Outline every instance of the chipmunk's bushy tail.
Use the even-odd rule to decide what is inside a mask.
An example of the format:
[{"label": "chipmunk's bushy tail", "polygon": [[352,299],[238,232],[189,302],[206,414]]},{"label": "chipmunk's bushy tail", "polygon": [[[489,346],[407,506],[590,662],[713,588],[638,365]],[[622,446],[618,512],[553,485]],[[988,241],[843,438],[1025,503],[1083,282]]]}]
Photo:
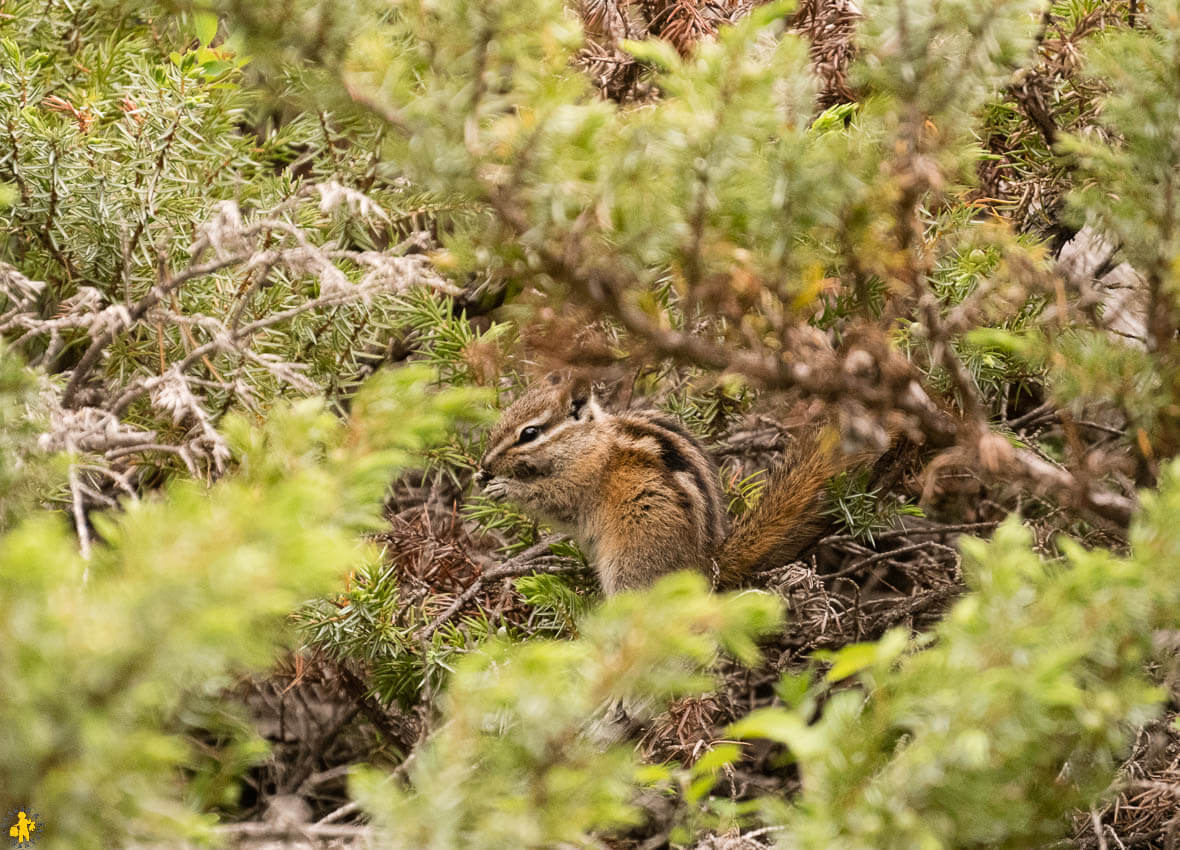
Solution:
[{"label": "chipmunk's bushy tail", "polygon": [[830,427],[815,430],[794,442],[781,459],[771,470],[761,498],[753,508],[737,519],[722,548],[719,558],[719,586],[728,588],[739,584],[759,568],[787,562],[818,537],[830,522],[824,511],[827,481],[845,469],[874,461],[877,454],[844,455],[840,450],[838,433]]}]

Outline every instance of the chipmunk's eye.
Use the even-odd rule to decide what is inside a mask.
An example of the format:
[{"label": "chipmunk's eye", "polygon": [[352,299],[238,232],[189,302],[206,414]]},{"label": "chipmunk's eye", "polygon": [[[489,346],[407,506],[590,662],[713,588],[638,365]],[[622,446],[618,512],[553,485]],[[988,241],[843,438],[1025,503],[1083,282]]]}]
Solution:
[{"label": "chipmunk's eye", "polygon": [[529,426],[522,430],[518,438],[517,444],[520,445],[530,442],[536,439],[540,433],[540,429],[535,426]]}]

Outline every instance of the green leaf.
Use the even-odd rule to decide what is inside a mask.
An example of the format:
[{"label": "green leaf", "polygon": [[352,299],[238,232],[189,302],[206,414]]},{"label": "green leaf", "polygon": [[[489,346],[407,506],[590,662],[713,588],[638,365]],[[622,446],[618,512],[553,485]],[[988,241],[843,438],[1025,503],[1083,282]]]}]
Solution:
[{"label": "green leaf", "polygon": [[795,674],[788,672],[783,675],[776,689],[779,698],[789,707],[794,707],[800,704],[807,694],[813,683],[813,672],[809,669],[801,673]]},{"label": "green leaf", "polygon": [[874,664],[877,659],[877,645],[873,643],[859,643],[849,645],[831,654],[833,664],[825,676],[825,680],[829,682],[836,682],[858,673]]},{"label": "green leaf", "polygon": [[692,771],[697,774],[712,774],[724,767],[731,764],[739,759],[741,755],[741,749],[736,744],[728,743],[722,743],[714,746],[693,764]]},{"label": "green leaf", "polygon": [[222,60],[212,60],[214,61],[205,62],[200,66],[204,76],[211,79],[219,76],[237,67],[235,63]]},{"label": "green leaf", "polygon": [[198,40],[202,47],[208,47],[216,36],[219,25],[219,20],[217,15],[212,12],[199,11],[193,13],[195,29]]},{"label": "green leaf", "polygon": [[833,652],[815,652],[816,658],[828,658],[833,664],[824,679],[829,682],[836,682],[854,675],[877,664],[890,662],[899,656],[905,649],[908,643],[908,636],[903,629],[893,629],[886,633],[879,641],[851,644]]},{"label": "green leaf", "polygon": [[824,745],[824,737],[797,715],[779,708],[766,708],[756,710],[728,727],[727,734],[739,739],[764,739],[787,745],[799,758],[809,758],[821,751]]},{"label": "green leaf", "polygon": [[635,40],[622,40],[621,48],[640,60],[661,69],[670,71],[679,68],[682,64],[682,60],[674,46],[665,40],[653,38],[641,41]]}]

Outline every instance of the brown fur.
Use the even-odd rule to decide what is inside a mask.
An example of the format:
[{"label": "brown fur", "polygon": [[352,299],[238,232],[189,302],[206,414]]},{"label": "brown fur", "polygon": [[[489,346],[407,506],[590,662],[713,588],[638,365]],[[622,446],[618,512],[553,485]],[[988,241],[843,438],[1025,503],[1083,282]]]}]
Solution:
[{"label": "brown fur", "polygon": [[570,533],[586,549],[606,594],[649,585],[660,576],[683,568],[702,571],[727,586],[738,583],[758,567],[795,556],[825,525],[821,505],[826,480],[847,466],[839,456],[834,435],[818,433],[801,443],[774,469],[760,502],[730,528],[717,469],[711,457],[680,424],[652,410],[612,415],[600,409],[584,384],[556,377],[534,384],[506,410],[491,433],[477,478],[491,497],[510,500]]},{"label": "brown fur", "polygon": [[815,540],[827,524],[823,509],[827,481],[847,467],[847,462],[839,452],[837,434],[817,429],[796,442],[772,469],[762,495],[755,506],[736,520],[719,556],[720,586],[728,588],[739,583],[760,567],[790,561],[806,546]]}]

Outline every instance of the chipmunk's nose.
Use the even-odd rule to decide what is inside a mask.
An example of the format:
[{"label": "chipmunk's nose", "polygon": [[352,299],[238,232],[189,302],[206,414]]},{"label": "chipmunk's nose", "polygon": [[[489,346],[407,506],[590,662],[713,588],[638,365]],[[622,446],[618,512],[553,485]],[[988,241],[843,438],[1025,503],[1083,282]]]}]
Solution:
[{"label": "chipmunk's nose", "polygon": [[475,475],[475,482],[481,487],[485,487],[492,479],[494,475],[486,469],[480,466]]}]

